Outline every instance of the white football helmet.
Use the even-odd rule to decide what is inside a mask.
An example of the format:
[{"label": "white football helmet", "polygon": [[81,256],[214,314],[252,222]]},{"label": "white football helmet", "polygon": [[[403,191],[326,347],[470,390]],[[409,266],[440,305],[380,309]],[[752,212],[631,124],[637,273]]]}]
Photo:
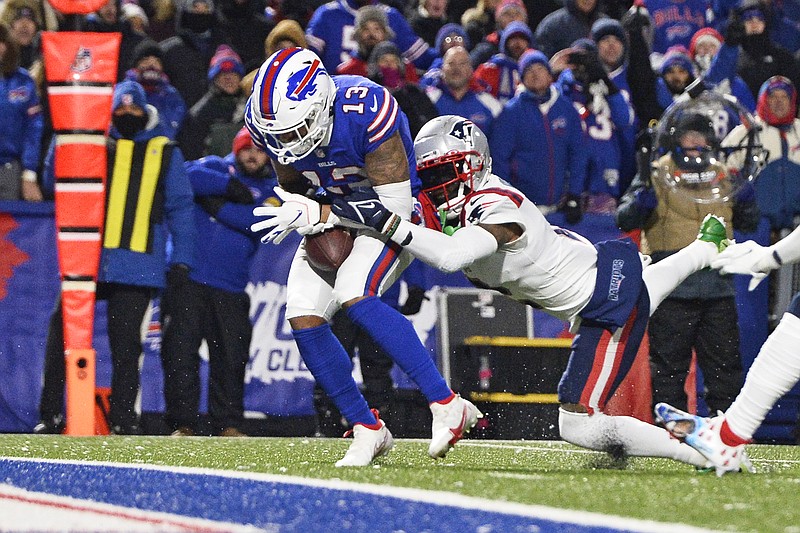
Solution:
[{"label": "white football helmet", "polygon": [[333,125],[333,106],[336,90],[333,80],[326,71],[319,57],[312,51],[300,48],[290,48],[278,51],[268,58],[260,68],[254,80],[254,84],[245,109],[245,124],[256,144],[275,156],[281,164],[288,164],[303,158],[325,141]]},{"label": "white football helmet", "polygon": [[471,121],[460,116],[444,115],[431,120],[423,126],[415,138],[414,147],[416,156],[417,174],[421,181],[423,196],[437,212],[445,212],[448,219],[459,216],[468,194],[480,187],[483,181],[491,173],[491,160],[488,142],[484,133]]}]

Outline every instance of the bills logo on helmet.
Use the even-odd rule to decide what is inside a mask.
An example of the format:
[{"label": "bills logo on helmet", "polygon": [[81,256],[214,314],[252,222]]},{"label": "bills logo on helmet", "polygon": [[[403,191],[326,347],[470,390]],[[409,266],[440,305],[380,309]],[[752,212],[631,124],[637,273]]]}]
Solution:
[{"label": "bills logo on helmet", "polygon": [[454,124],[449,134],[465,143],[470,149],[474,148],[473,134],[474,124],[468,120],[463,120]]},{"label": "bills logo on helmet", "polygon": [[300,70],[292,75],[288,78],[288,88],[287,97],[291,100],[300,102],[313,95],[317,90],[316,79],[320,72],[324,72],[324,69],[320,68],[321,62],[315,59],[309,67]]}]

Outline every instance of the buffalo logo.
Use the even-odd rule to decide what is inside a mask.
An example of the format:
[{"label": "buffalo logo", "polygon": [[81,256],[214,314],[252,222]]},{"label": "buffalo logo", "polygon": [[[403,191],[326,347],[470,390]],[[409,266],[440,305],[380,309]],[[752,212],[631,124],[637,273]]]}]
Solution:
[{"label": "buffalo logo", "polygon": [[30,95],[29,91],[27,87],[21,87],[10,90],[8,94],[8,102],[15,103],[24,102],[29,99]]},{"label": "buffalo logo", "polygon": [[291,75],[288,79],[288,88],[287,97],[291,100],[299,102],[305,100],[316,93],[317,90],[316,77],[325,70],[320,67],[320,60],[314,60],[311,65]]},{"label": "buffalo logo", "polygon": [[92,66],[93,63],[91,49],[81,46],[78,50],[70,68],[72,72],[80,73],[88,71]]},{"label": "buffalo logo", "polygon": [[449,134],[465,143],[470,148],[474,148],[473,136],[474,124],[468,120],[463,120],[454,124]]}]

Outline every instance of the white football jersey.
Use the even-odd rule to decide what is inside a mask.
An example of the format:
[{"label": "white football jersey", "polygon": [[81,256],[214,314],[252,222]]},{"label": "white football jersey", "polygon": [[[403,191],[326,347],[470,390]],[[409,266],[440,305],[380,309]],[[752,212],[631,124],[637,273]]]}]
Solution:
[{"label": "white football jersey", "polygon": [[524,229],[523,235],[517,240],[502,246],[492,255],[478,260],[463,271],[478,286],[494,289],[515,299],[543,310],[562,320],[572,321],[591,299],[595,287],[597,254],[594,245],[582,236],[548,223],[537,207],[519,191],[495,175],[491,175],[469,199],[464,208],[465,225],[516,223]]}]

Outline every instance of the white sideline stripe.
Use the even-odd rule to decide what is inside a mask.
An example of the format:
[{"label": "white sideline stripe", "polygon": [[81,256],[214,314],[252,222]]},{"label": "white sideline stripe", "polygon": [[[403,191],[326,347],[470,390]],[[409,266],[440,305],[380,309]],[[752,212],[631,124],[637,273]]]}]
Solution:
[{"label": "white sideline stripe", "polygon": [[71,183],[67,181],[63,181],[61,182],[56,182],[55,187],[55,192],[60,193],[100,193],[104,192],[104,187],[103,183]]},{"label": "white sideline stripe", "polygon": [[234,531],[239,532],[258,531],[255,527],[223,521],[208,520],[169,513],[151,511],[40,492],[35,492],[0,483],[0,514],[3,518],[3,531],[23,531],[32,526],[37,531],[152,531],[156,529],[160,531],[222,532]]},{"label": "white sideline stripe", "polygon": [[156,465],[47,459],[35,459],[3,458],[8,461],[49,463],[56,464],[69,464],[79,466],[99,466],[201,475],[211,475],[225,478],[250,480],[335,490],[345,490],[360,493],[378,495],[408,500],[426,504],[459,507],[466,510],[485,509],[498,513],[586,526],[609,527],[642,532],[665,533],[681,532],[692,533],[707,533],[711,530],[675,523],[658,522],[577,510],[562,509],[536,505],[531,505],[460,495],[455,493],[351,482],[338,479],[326,480],[258,473],[247,473],[192,467],[171,467]]},{"label": "white sideline stripe", "polygon": [[106,146],[107,143],[105,135],[85,134],[57,134],[55,143],[58,146],[73,144],[85,144],[102,146]]}]

